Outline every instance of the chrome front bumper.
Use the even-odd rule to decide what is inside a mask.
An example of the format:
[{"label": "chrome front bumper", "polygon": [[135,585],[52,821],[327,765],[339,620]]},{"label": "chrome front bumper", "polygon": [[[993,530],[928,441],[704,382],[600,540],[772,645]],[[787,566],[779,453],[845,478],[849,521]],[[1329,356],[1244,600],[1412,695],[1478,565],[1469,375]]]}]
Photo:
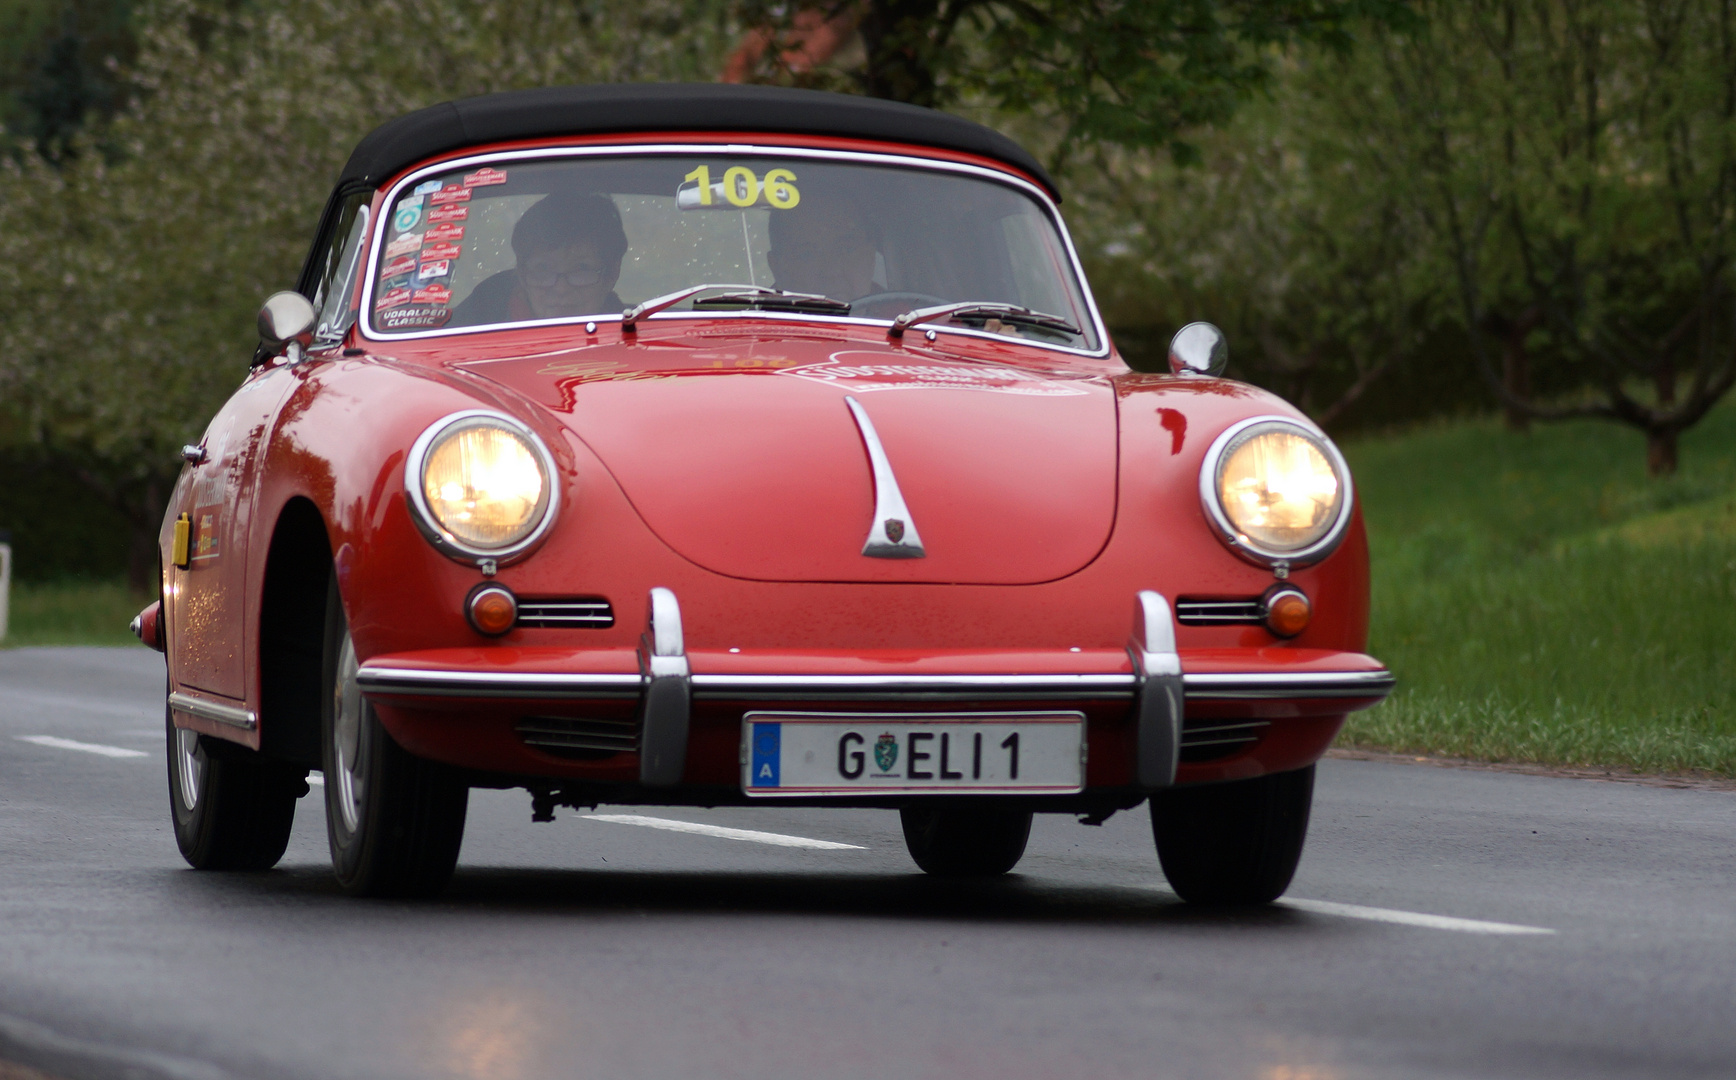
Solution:
[{"label": "chrome front bumper", "polygon": [[677,784],[684,771],[690,713],[694,702],[911,702],[959,704],[1007,701],[1124,701],[1134,709],[1138,726],[1138,780],[1152,790],[1173,784],[1179,757],[1184,704],[1288,699],[1343,700],[1348,708],[1365,707],[1388,696],[1396,679],[1385,669],[1344,671],[1183,672],[1175,641],[1174,621],[1168,601],[1155,591],[1141,591],[1136,598],[1133,631],[1127,649],[1132,672],[1020,674],[739,674],[692,671],[682,635],[679,604],[670,589],[651,590],[648,628],[639,647],[639,673],[543,672],[433,669],[368,662],[357,673],[361,691],[377,697],[626,701],[638,701],[642,782],[656,787]]}]

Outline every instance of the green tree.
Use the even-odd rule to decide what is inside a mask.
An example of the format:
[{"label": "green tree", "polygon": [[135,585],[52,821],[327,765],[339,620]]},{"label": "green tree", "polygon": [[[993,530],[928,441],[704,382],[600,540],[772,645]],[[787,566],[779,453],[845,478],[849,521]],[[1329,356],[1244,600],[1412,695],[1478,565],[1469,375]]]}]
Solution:
[{"label": "green tree", "polygon": [[560,0],[527,0],[507,6],[482,0],[425,0],[354,5],[335,0],[242,6],[167,0],[141,14],[139,59],[128,77],[139,93],[101,137],[113,153],[85,153],[99,134],[80,135],[58,167],[35,155],[0,164],[0,362],[0,445],[37,453],[74,484],[122,512],[133,530],[130,578],[142,587],[155,571],[154,538],[184,443],[196,441],[207,420],[246,370],[257,307],[268,292],[291,286],[330,184],[355,141],[378,122],[425,104],[475,93],[553,83],[689,76],[714,69],[728,40],[726,25],[681,0],[611,0],[579,6]]},{"label": "green tree", "polygon": [[1736,16],[1727,0],[1428,0],[1428,28],[1379,34],[1368,50],[1322,74],[1308,88],[1340,131],[1360,133],[1344,146],[1364,177],[1413,201],[1449,270],[1477,369],[1514,421],[1591,416],[1631,425],[1646,433],[1649,471],[1663,475],[1676,469],[1678,439],[1736,383],[1736,331],[1729,319],[1736,297],[1730,278],[1736,235]]},{"label": "green tree", "polygon": [[[804,32],[800,15],[818,9],[829,17],[855,19],[864,49],[844,78],[863,94],[929,106],[953,106],[965,100],[1005,115],[1033,114],[1059,124],[1055,148],[1058,160],[1082,148],[1104,143],[1130,147],[1165,147],[1186,159],[1194,153],[1190,137],[1201,126],[1223,123],[1252,95],[1270,86],[1279,46],[1303,42],[1348,49],[1357,25],[1368,22],[1404,27],[1415,23],[1407,0],[847,0],[843,2],[792,4],[763,0],[739,2],[740,20],[779,42]],[[814,69],[791,70],[788,48],[768,48],[754,74],[760,80],[836,84],[838,80]]]},{"label": "green tree", "polygon": [[1321,125],[1310,100],[1287,89],[1317,57],[1302,57],[1285,65],[1272,98],[1250,104],[1227,125],[1198,135],[1198,163],[1178,166],[1167,154],[1098,147],[1074,176],[1071,200],[1075,233],[1108,319],[1120,328],[1121,347],[1149,366],[1160,363],[1167,331],[1194,318],[1219,322],[1231,337],[1233,373],[1287,396],[1326,427],[1339,423],[1379,380],[1394,378],[1418,354],[1420,342],[1442,322],[1442,269],[1424,239],[1419,218],[1404,200],[1357,182],[1333,131]]}]

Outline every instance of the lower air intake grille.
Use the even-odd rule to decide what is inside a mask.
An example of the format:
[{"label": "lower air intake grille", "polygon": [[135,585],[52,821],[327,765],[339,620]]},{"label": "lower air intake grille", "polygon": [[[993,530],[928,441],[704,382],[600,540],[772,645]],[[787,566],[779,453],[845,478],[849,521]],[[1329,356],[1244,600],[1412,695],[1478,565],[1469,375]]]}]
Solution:
[{"label": "lower air intake grille", "polygon": [[593,758],[637,750],[638,723],[635,719],[572,718],[568,717],[525,717],[516,726],[516,731],[526,744],[560,756]]},{"label": "lower air intake grille", "polygon": [[563,599],[520,599],[516,627],[525,628],[608,628],[614,625],[611,603],[605,598],[567,598]]},{"label": "lower air intake grille", "polygon": [[1265,605],[1260,597],[1241,599],[1210,599],[1179,597],[1176,602],[1176,619],[1183,625],[1259,624],[1265,620]]},{"label": "lower air intake grille", "polygon": [[1185,762],[1207,761],[1229,756],[1258,740],[1271,722],[1262,720],[1227,719],[1209,719],[1184,722],[1179,759]]}]

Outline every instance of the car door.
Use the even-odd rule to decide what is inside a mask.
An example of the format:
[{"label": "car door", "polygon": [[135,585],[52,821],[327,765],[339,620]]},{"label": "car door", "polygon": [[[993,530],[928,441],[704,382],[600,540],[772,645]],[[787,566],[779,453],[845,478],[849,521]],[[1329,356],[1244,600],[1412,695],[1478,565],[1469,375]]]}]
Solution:
[{"label": "car door", "polygon": [[[185,566],[178,569],[169,631],[177,645],[175,678],[181,686],[240,701],[247,697],[249,652],[256,644],[258,630],[249,599],[248,567],[251,546],[269,544],[272,523],[255,521],[258,472],[278,414],[299,382],[295,363],[280,355],[259,363],[211,421],[191,468],[193,475],[180,512],[187,518],[188,540]],[[353,298],[360,253],[365,243],[369,192],[354,192],[342,199],[310,256],[300,289],[315,305],[314,350],[336,350],[354,321]]]},{"label": "car door", "polygon": [[170,616],[170,639],[176,643],[176,680],[180,685],[239,701],[245,697],[244,646],[244,591],[247,556],[238,542],[248,536],[252,507],[253,477],[267,429],[295,381],[287,366],[267,364],[253,370],[210,423],[199,445],[203,457],[190,465],[192,476],[180,513],[187,519],[186,564],[175,571],[174,603]]}]

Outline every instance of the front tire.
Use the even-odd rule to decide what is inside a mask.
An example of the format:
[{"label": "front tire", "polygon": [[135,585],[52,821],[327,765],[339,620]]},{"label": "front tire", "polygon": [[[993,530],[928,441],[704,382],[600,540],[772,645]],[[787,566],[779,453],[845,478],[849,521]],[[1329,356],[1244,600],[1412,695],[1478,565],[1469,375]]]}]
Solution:
[{"label": "front tire", "polygon": [[1304,769],[1227,783],[1170,789],[1154,794],[1150,801],[1153,833],[1162,868],[1172,888],[1186,902],[1202,906],[1265,905],[1280,896],[1290,884],[1304,847],[1312,797],[1314,765]]},{"label": "front tire", "polygon": [[357,658],[334,577],[328,593],[324,659],[321,738],[329,841],[334,871],[342,889],[355,896],[425,897],[438,893],[452,876],[461,847],[469,789],[456,769],[409,754],[387,733],[357,685]]},{"label": "front tire", "polygon": [[915,862],[927,874],[943,877],[994,877],[1010,872],[1023,856],[1033,819],[1032,812],[987,808],[905,808],[899,811],[908,851]]},{"label": "front tire", "polygon": [[286,850],[292,830],[296,800],[305,789],[302,770],[263,758],[256,752],[174,726],[172,713],[166,709],[167,756],[172,820],[179,850],[190,866],[202,870],[266,870],[277,864]]}]

